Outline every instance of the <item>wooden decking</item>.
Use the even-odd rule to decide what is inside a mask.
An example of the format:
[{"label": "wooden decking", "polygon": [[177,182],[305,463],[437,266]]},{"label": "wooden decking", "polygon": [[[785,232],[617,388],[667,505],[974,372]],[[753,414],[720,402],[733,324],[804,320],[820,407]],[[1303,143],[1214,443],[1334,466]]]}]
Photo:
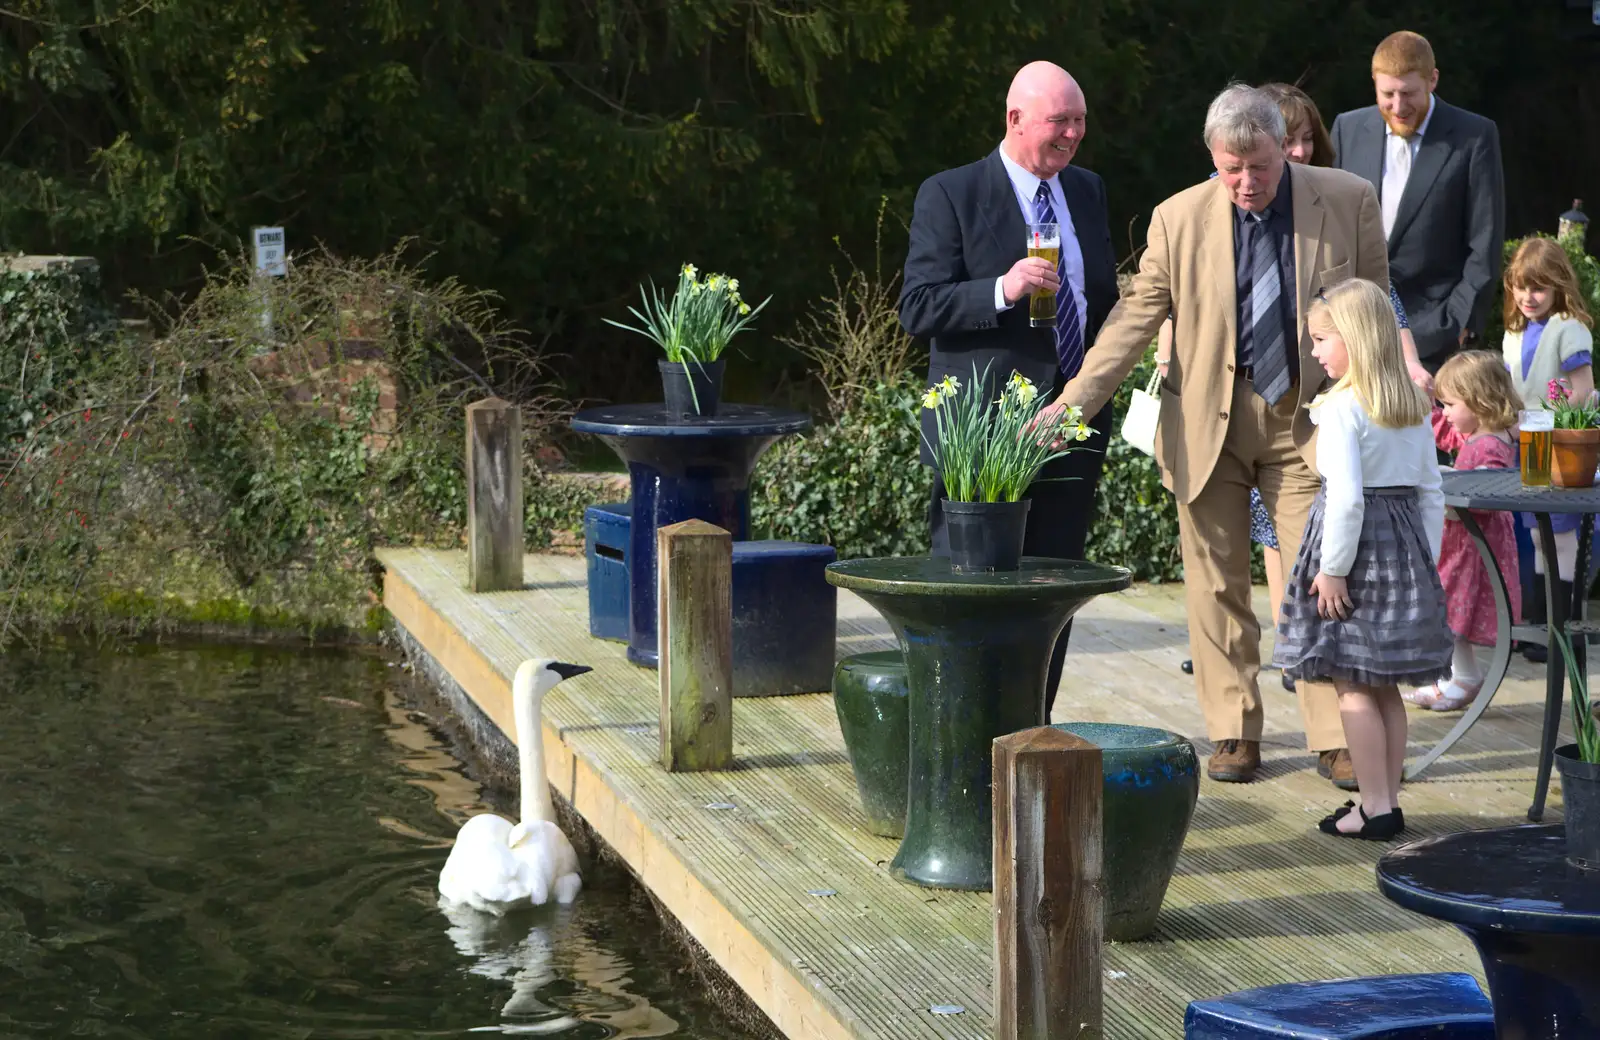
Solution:
[{"label": "wooden decking", "polygon": [[[507,734],[512,733],[508,684],[518,662],[533,655],[592,664],[595,672],[560,685],[546,700],[544,740],[550,780],[756,1004],[791,1038],[978,1039],[990,1036],[992,922],[988,895],[931,891],[893,881],[885,870],[896,844],[866,833],[830,697],[822,694],[735,702],[735,770],[722,773],[669,775],[658,769],[656,673],[627,664],[622,645],[589,638],[582,559],[530,555],[523,591],[477,595],[464,592],[464,555],[420,550],[385,551],[385,603],[395,618]],[[1295,701],[1271,673],[1263,681],[1268,720],[1265,779],[1249,786],[1206,784],[1155,936],[1106,949],[1106,1029],[1112,1039],[1178,1036],[1189,1000],[1281,981],[1410,971],[1481,970],[1469,943],[1455,931],[1394,907],[1376,892],[1372,869],[1383,847],[1314,834],[1315,820],[1342,800],[1302,748]],[[1189,735],[1209,753],[1191,682],[1178,668],[1186,654],[1181,587],[1142,587],[1094,602],[1078,619],[1054,720],[1104,720],[1154,725]],[[1522,663],[1469,737],[1404,793],[1408,822],[1416,835],[1521,822],[1531,796],[1540,706],[1535,671]],[[894,646],[887,625],[859,599],[841,592],[839,652],[843,654]],[[1456,717],[1413,711],[1413,750],[1439,739]],[[933,1016],[931,1005],[964,1005],[964,1015]],[[1548,818],[1560,818],[1559,783]]]}]

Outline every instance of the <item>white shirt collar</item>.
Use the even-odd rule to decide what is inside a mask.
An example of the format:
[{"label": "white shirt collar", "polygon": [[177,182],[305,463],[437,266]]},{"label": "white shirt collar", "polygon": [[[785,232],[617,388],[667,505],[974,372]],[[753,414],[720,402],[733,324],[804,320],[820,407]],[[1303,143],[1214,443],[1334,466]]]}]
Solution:
[{"label": "white shirt collar", "polygon": [[[1422,122],[1408,142],[1415,142],[1426,134],[1431,119],[1437,108],[1437,96],[1429,94],[1429,109]],[[1391,138],[1397,136],[1389,125],[1388,120],[1383,120],[1386,137]]]},{"label": "white shirt collar", "polygon": [[998,150],[1002,162],[1008,173],[1009,177],[1030,203],[1036,198],[1041,179],[1022,167],[1009,157],[1002,144]]}]

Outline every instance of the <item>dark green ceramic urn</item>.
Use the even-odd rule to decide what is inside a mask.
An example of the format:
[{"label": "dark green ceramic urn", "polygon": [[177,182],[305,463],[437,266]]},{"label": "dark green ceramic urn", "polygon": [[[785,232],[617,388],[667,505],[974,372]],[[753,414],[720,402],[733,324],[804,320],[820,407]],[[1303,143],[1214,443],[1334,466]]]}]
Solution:
[{"label": "dark green ceramic urn", "polygon": [[902,653],[896,650],[859,654],[844,658],[836,666],[833,691],[838,717],[869,830],[882,837],[903,837],[908,791],[909,736],[907,670]]},{"label": "dark green ceramic urn", "polygon": [[1102,748],[1103,784],[1103,883],[1105,894],[1105,937],[1113,942],[1140,939],[1154,930],[1163,899],[1183,846],[1199,791],[1198,758],[1189,740],[1161,729],[1109,723],[1072,722],[1055,725]]}]

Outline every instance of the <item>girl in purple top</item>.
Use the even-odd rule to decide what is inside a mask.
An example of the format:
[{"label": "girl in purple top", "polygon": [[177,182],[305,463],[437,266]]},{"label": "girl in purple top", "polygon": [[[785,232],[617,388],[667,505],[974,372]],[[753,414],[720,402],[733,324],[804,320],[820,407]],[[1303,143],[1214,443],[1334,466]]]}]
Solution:
[{"label": "girl in purple top", "polygon": [[[1571,263],[1564,249],[1551,238],[1530,238],[1517,249],[1505,271],[1503,360],[1526,410],[1544,408],[1552,380],[1567,382],[1573,400],[1589,399],[1595,389],[1592,362],[1591,321]],[[1557,515],[1551,518],[1556,537],[1558,576],[1557,595],[1570,598],[1576,558],[1579,515]],[[1546,619],[1546,561],[1533,541],[1535,580],[1523,592],[1524,614],[1529,623],[1542,624]],[[1542,659],[1544,648],[1528,646],[1524,651],[1531,659]],[[1534,529],[1533,515],[1524,513],[1520,518],[1525,529]]]}]

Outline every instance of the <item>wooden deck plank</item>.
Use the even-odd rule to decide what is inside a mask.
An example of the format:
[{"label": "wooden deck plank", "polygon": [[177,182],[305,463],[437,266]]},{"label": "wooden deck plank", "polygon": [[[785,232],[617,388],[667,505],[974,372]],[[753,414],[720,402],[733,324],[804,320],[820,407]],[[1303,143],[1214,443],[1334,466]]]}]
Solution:
[{"label": "wooden deck plank", "polygon": [[[464,554],[409,549],[384,551],[386,606],[502,729],[510,733],[509,677],[525,656],[553,656],[592,665],[595,672],[557,687],[546,700],[543,737],[550,780],[780,1029],[792,1037],[976,1040],[990,1033],[992,906],[988,894],[936,892],[896,882],[885,871],[897,843],[867,833],[829,696],[740,699],[734,704],[735,770],[671,775],[657,766],[657,674],[627,664],[623,646],[588,637],[583,561],[570,557],[528,556],[522,591],[467,594]],[[1293,979],[1405,971],[1480,970],[1469,944],[1453,930],[1400,910],[1376,894],[1371,869],[1382,848],[1317,836],[1314,821],[1343,798],[1314,774],[1314,758],[1303,750],[1295,698],[1264,672],[1266,781],[1246,786],[1204,783],[1200,806],[1155,936],[1107,948],[1106,1019],[1109,1037],[1177,1036],[1188,1000]],[[1075,621],[1072,656],[1054,718],[1134,722],[1184,732],[1209,751],[1191,680],[1176,667],[1187,653],[1181,586],[1144,587],[1091,603]],[[1473,732],[1404,795],[1416,834],[1518,822],[1531,794],[1539,690],[1533,670],[1522,665]],[[860,598],[840,593],[840,654],[893,647],[893,632]],[[1456,716],[1412,713],[1414,754],[1444,734]],[[964,1004],[963,1016],[933,1017],[930,1005]],[[734,810],[707,810],[712,802],[732,802]]]}]

